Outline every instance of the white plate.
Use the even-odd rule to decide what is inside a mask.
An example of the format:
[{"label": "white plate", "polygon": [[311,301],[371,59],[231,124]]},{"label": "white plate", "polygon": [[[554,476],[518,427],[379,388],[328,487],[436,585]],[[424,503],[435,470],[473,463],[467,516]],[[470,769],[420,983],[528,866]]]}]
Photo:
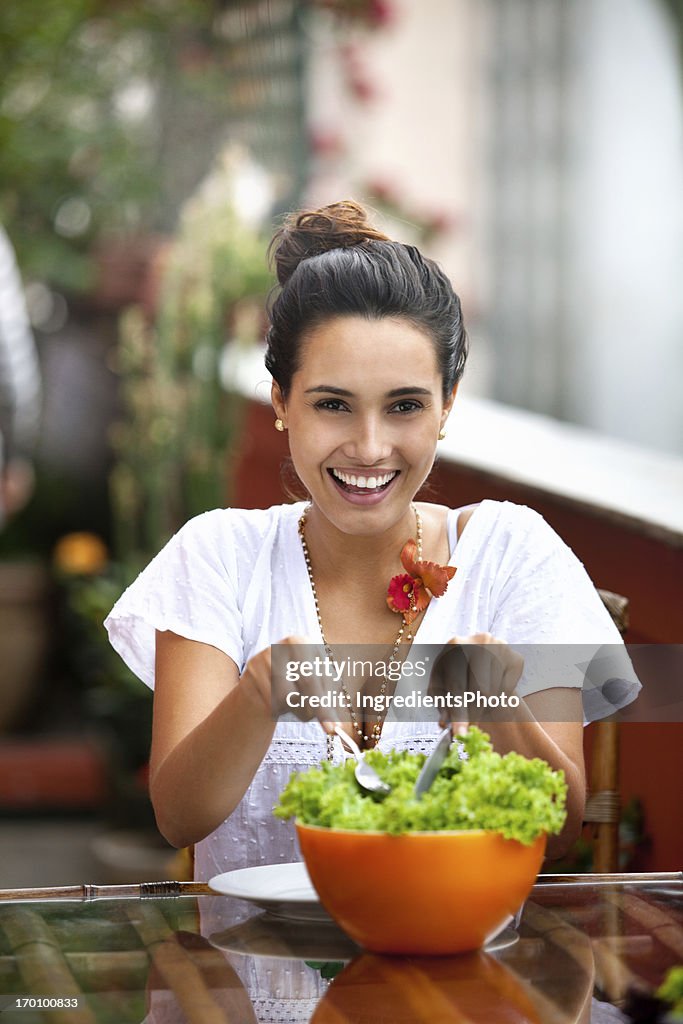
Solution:
[{"label": "white plate", "polygon": [[248,901],[276,916],[303,921],[331,920],[322,906],[303,862],[267,865],[236,870],[215,876],[208,883],[213,890],[221,894]]},{"label": "white plate", "polygon": [[[215,876],[209,880],[209,886],[216,892],[235,898],[246,900],[277,917],[304,922],[331,922],[331,918],[322,906],[303,862],[266,865],[232,871]],[[487,943],[484,948],[486,952],[497,952],[518,942],[518,934],[510,923]],[[317,955],[314,959],[325,959]]]}]

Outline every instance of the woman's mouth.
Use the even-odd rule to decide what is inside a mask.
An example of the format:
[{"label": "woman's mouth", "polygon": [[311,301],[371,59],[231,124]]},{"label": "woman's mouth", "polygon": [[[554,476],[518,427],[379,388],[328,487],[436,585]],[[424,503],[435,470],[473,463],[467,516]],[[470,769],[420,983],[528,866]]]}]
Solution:
[{"label": "woman's mouth", "polygon": [[373,499],[378,500],[388,489],[401,472],[397,470],[371,473],[352,473],[334,468],[327,471],[340,491],[351,498]]}]

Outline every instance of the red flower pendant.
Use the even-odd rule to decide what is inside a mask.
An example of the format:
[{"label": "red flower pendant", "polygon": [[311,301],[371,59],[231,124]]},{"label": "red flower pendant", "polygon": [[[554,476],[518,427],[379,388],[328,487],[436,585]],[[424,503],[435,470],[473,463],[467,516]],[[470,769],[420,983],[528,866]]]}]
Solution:
[{"label": "red flower pendant", "polygon": [[406,573],[395,576],[390,580],[387,596],[388,607],[393,611],[403,616],[408,625],[428,606],[432,596],[439,597],[445,593],[449,582],[455,574],[456,568],[452,566],[442,566],[430,561],[416,560],[417,552],[417,542],[412,538],[404,546],[401,553],[401,561]]}]

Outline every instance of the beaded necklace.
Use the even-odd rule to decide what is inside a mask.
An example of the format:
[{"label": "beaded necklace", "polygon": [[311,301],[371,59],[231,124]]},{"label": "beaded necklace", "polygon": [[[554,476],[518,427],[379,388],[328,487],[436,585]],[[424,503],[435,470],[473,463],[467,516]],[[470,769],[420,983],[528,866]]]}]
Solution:
[{"label": "beaded necklace", "polygon": [[[305,526],[308,509],[305,509],[299,520],[298,529],[312,592],[319,627],[325,651],[328,658],[335,664],[334,655],[325,635],[311,560],[305,534]],[[369,734],[365,734],[359,722],[344,680],[341,677],[341,689],[349,708],[352,727],[359,738],[367,742],[371,739],[377,744],[381,735],[383,720],[382,712],[378,712]],[[395,660],[402,642],[405,640],[411,643],[414,638],[409,621],[403,613],[398,632],[391,651],[390,662]],[[416,519],[417,547],[418,561],[422,556],[422,519],[417,508],[412,506]],[[332,761],[332,737],[328,735],[327,742],[327,758]],[[379,692],[379,696],[385,696],[387,681],[384,675]],[[417,614],[417,609],[411,596],[411,609],[413,616]]]}]

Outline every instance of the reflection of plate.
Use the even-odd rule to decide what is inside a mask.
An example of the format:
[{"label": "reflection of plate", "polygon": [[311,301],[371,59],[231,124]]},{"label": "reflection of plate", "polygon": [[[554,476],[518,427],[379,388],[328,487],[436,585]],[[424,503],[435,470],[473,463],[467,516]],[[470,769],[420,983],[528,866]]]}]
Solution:
[{"label": "reflection of plate", "polygon": [[280,959],[300,959],[305,960],[347,962],[359,953],[358,947],[330,919],[301,922],[298,927],[292,927],[291,922],[268,914],[258,914],[244,922],[208,936],[212,945],[229,952]]},{"label": "reflection of plate", "polygon": [[514,945],[519,939],[519,935],[511,924],[502,930],[498,935],[485,944],[484,949],[485,953],[495,953]]},{"label": "reflection of plate", "polygon": [[[299,927],[293,928],[286,919],[266,913],[253,916],[246,921],[209,936],[209,941],[215,946],[228,952],[279,959],[297,959],[321,961],[347,962],[357,956],[362,950],[331,920],[301,921]],[[520,937],[510,925],[485,946],[486,954],[498,952],[516,943]]]},{"label": "reflection of plate", "polygon": [[668,886],[659,884],[654,884],[644,889],[644,893],[649,897],[654,896],[669,899],[673,897],[680,900],[683,895],[683,888],[679,885],[672,884]]},{"label": "reflection of plate", "polygon": [[305,866],[301,861],[285,864],[266,865],[236,870],[215,876],[209,882],[210,887],[221,894],[248,901],[276,916],[303,921],[330,921],[329,916],[320,903]]}]

